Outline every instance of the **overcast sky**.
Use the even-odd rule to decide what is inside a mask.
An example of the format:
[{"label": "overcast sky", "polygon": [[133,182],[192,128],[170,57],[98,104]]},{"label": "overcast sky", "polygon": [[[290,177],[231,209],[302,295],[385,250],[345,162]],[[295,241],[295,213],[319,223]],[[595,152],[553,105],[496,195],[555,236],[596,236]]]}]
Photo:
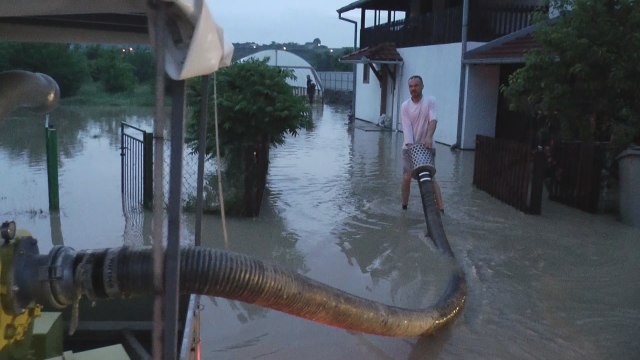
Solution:
[{"label": "overcast sky", "polygon": [[[261,44],[269,44],[273,41],[280,43],[292,42],[302,44],[313,41],[314,38],[319,38],[322,44],[329,47],[344,47],[353,46],[354,32],[354,25],[339,19],[336,10],[355,0],[213,0],[211,4],[213,13],[216,20],[224,29],[226,39],[233,43],[254,42]],[[351,10],[342,16],[359,21],[360,15],[360,10]]]}]

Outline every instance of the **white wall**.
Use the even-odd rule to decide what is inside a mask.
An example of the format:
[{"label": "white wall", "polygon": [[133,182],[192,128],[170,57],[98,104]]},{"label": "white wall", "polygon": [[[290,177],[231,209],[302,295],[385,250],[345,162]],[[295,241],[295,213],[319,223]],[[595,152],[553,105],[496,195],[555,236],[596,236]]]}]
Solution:
[{"label": "white wall", "polygon": [[[437,130],[434,136],[435,141],[449,145],[456,143],[459,104],[461,57],[461,43],[405,48],[397,49],[404,60],[404,65],[398,82],[399,90],[398,94],[401,102],[409,98],[408,79],[413,75],[420,75],[423,79],[425,87],[423,94],[435,97],[436,102],[438,125]],[[397,129],[401,129],[397,112],[394,117],[394,121],[398,122]]]},{"label": "white wall", "polygon": [[377,123],[380,116],[380,101],[381,95],[380,84],[374,73],[370,69],[369,80],[369,84],[363,84],[363,64],[358,64],[357,69],[356,92],[356,97],[355,114],[356,118],[374,123]]},{"label": "white wall", "polygon": [[[450,44],[404,48],[397,49],[405,62],[397,71],[397,90],[393,101],[389,90],[388,97],[388,109],[393,108],[393,129],[401,130],[398,102],[402,102],[409,98],[408,79],[413,75],[421,75],[425,85],[424,94],[436,97],[438,125],[434,138],[439,143],[450,145],[457,143],[460,85],[461,53],[461,43]],[[470,65],[466,77],[466,90],[464,96],[461,142],[461,149],[475,149],[475,134],[494,136],[499,86],[499,67],[495,65]],[[380,85],[374,74],[370,72],[370,84],[362,84],[362,73],[363,65],[358,65],[356,99],[356,118],[375,123],[379,121],[380,95]],[[481,43],[468,43],[470,49],[483,44]]]},{"label": "white wall", "polygon": [[463,119],[460,149],[475,149],[475,138],[477,134],[495,137],[495,125],[497,114],[497,107],[499,87],[499,75],[500,73],[498,65],[467,65],[466,86],[466,91],[464,97]]}]

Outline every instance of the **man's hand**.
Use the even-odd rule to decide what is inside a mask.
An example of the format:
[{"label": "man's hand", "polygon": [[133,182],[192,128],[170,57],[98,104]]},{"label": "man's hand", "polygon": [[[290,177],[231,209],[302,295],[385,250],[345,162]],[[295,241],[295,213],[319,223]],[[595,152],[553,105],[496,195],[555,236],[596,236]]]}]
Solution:
[{"label": "man's hand", "polygon": [[427,148],[432,148],[433,142],[432,138],[428,137],[425,140],[424,146]]}]

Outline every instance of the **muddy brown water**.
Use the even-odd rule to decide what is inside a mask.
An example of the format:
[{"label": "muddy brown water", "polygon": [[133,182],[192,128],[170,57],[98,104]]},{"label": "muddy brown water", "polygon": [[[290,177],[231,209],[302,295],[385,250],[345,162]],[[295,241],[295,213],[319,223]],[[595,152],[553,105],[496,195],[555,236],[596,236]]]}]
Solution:
[{"label": "muddy brown water", "polygon": [[[452,249],[465,272],[469,288],[466,306],[452,325],[434,335],[421,338],[394,338],[360,334],[325,326],[266,309],[221,298],[204,298],[202,317],[202,359],[637,359],[640,351],[640,231],[620,223],[614,215],[585,213],[544,199],[542,216],[525,215],[472,187],[473,151],[450,151],[447,146],[437,145],[437,176],[446,203],[443,221]],[[272,151],[267,190],[260,217],[253,219],[227,218],[230,249],[280,264],[335,287],[368,298],[403,307],[426,307],[438,299],[449,277],[451,264],[432,248],[424,235],[425,227],[417,187],[414,183],[408,211],[401,210],[399,199],[401,133],[386,131],[358,120],[352,128],[347,123],[347,109],[318,104],[313,112],[315,127],[287,140],[286,144]],[[119,126],[122,120],[150,130],[153,122],[150,109],[109,110],[62,107],[50,117],[58,129],[60,156],[60,212],[48,212],[44,118],[23,112],[0,123],[0,163],[3,177],[0,189],[0,220],[14,220],[38,238],[42,254],[58,243],[80,249],[149,244],[148,218],[124,216],[120,194]],[[204,216],[204,246],[224,248],[220,216]],[[184,213],[182,243],[193,243],[194,216]]]}]

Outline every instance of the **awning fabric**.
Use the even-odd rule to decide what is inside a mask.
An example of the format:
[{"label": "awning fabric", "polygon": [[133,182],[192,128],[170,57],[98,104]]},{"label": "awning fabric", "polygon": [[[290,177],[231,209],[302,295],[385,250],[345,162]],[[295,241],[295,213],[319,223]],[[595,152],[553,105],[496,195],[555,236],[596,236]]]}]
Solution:
[{"label": "awning fabric", "polygon": [[[103,0],[97,1],[75,0],[1,0],[0,5],[0,41],[82,43],[113,44],[152,44],[154,34],[149,25],[154,13],[147,0]],[[165,46],[166,72],[172,78],[177,80],[212,73],[220,67],[230,64],[233,48],[232,44],[224,40],[223,31],[216,23],[212,11],[214,0],[204,0],[200,3],[189,0],[157,0],[172,5],[175,10],[170,12],[170,20],[174,26],[169,26],[170,35]]]}]

